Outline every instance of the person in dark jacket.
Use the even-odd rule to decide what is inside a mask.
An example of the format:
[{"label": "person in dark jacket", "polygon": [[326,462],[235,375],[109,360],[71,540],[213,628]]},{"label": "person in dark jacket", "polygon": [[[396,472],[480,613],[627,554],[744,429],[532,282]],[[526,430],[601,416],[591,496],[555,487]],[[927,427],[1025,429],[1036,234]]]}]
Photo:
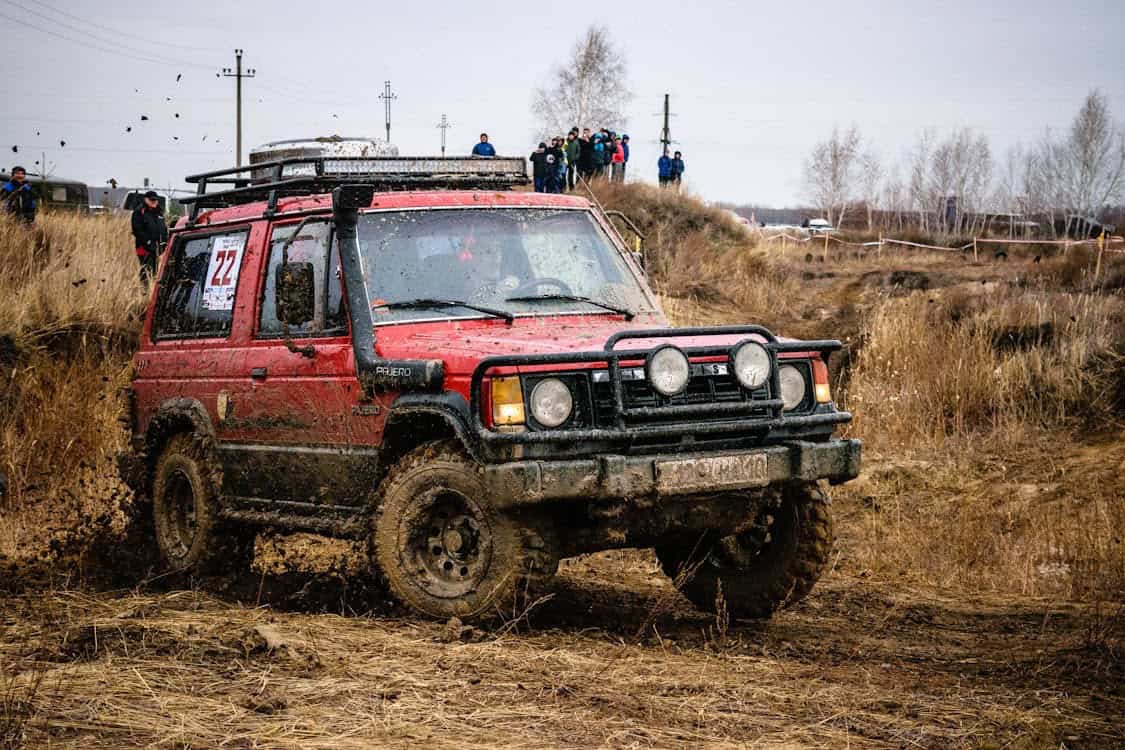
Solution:
[{"label": "person in dark jacket", "polygon": [[589,181],[593,176],[595,168],[595,162],[594,143],[589,128],[583,130],[582,135],[579,140],[579,173],[583,180]]},{"label": "person in dark jacket", "polygon": [[542,193],[546,193],[548,185],[548,178],[554,165],[548,163],[548,156],[547,147],[545,142],[540,142],[537,148],[529,157],[533,167],[533,179],[535,192]]},{"label": "person in dark jacket", "polygon": [[575,189],[577,182],[580,156],[581,152],[581,144],[578,137],[579,133],[576,127],[567,136],[564,148],[567,159],[566,187],[569,191]]},{"label": "person in dark jacket", "polygon": [[0,187],[0,201],[5,212],[29,224],[34,223],[37,206],[34,193],[26,177],[26,170],[21,166],[14,166],[11,171],[11,179]]},{"label": "person in dark jacket", "polygon": [[132,212],[131,223],[132,230],[135,240],[135,248],[141,270],[142,279],[155,276],[158,258],[168,238],[168,232],[160,205],[158,194],[154,191],[147,191],[144,196],[142,204]]},{"label": "person in dark jacket", "polygon": [[494,148],[489,141],[488,133],[480,133],[480,140],[472,149],[471,155],[482,157],[494,157],[496,153]]},{"label": "person in dark jacket", "polygon": [[673,157],[671,167],[671,181],[678,189],[680,185],[683,172],[685,168],[681,151],[676,151]]},{"label": "person in dark jacket", "polygon": [[551,145],[547,152],[548,156],[549,173],[547,184],[547,193],[562,193],[566,186],[566,180],[567,160],[561,135],[552,138]]},{"label": "person in dark jacket", "polygon": [[662,187],[666,187],[671,183],[672,173],[672,160],[666,149],[658,161],[658,179],[659,183]]}]

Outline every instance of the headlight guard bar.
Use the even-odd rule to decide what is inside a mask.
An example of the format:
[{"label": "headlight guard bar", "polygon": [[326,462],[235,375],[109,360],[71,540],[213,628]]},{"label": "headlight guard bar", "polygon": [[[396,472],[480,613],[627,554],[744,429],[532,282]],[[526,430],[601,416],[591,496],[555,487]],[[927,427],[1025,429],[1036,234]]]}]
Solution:
[{"label": "headlight guard bar", "polygon": [[[748,427],[760,428],[764,433],[775,428],[808,427],[849,422],[850,413],[838,411],[800,416],[785,416],[781,399],[777,355],[784,352],[817,352],[826,363],[830,353],[843,347],[838,340],[781,341],[764,326],[748,325],[628,330],[615,333],[608,338],[600,351],[531,355],[504,355],[485,358],[474,369],[470,385],[470,413],[474,429],[483,441],[493,443],[576,442],[588,440],[626,441],[639,437],[665,437],[683,434],[684,425],[631,425],[629,421],[658,419],[677,420],[712,419],[691,428],[692,433],[711,435],[740,431]],[[651,407],[626,407],[621,363],[643,361],[649,351],[674,339],[711,336],[743,336],[738,341],[720,344],[680,347],[689,358],[725,356],[748,338],[764,345],[772,358],[769,385],[770,398],[733,403],[679,404]],[[613,396],[614,428],[527,431],[523,433],[500,433],[489,428],[483,423],[482,409],[484,380],[494,369],[511,367],[577,364],[605,364]],[[621,341],[655,339],[649,348],[618,349]],[[767,417],[745,418],[766,409]]]}]

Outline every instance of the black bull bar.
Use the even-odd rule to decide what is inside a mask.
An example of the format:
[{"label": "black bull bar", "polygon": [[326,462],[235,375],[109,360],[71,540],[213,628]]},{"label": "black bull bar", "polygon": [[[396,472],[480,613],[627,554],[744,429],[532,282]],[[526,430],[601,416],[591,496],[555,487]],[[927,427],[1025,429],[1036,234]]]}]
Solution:
[{"label": "black bull bar", "polygon": [[[672,437],[684,434],[685,424],[630,426],[630,419],[707,420],[691,426],[690,432],[695,435],[718,435],[755,428],[765,433],[777,428],[816,427],[850,422],[852,414],[834,410],[827,413],[785,416],[781,399],[777,355],[783,352],[818,352],[826,366],[830,352],[842,349],[842,343],[836,340],[822,340],[781,342],[769,329],[756,325],[632,330],[621,331],[609,336],[601,351],[533,355],[502,355],[483,359],[474,370],[470,386],[470,413],[474,430],[483,441],[494,444],[558,443],[592,441],[627,441],[641,437]],[[617,350],[616,345],[624,340],[685,338],[706,336],[757,336],[771,356],[769,391],[772,398],[707,404],[674,404],[652,407],[626,407],[621,362],[643,360],[650,350]],[[613,396],[614,429],[597,428],[530,431],[516,433],[498,432],[485,425],[482,418],[482,391],[485,378],[491,370],[504,367],[583,364],[605,363]],[[686,347],[680,349],[690,358],[728,355],[741,344],[754,339],[744,338],[735,343]],[[738,419],[766,408],[768,416],[764,418]]]}]

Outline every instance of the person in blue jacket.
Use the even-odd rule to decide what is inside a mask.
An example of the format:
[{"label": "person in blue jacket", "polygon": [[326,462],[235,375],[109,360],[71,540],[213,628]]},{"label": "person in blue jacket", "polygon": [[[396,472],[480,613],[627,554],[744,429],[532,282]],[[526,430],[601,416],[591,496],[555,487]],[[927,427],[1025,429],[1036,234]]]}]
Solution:
[{"label": "person in blue jacket", "polygon": [[34,222],[37,206],[34,194],[26,178],[26,170],[21,166],[14,166],[11,171],[11,176],[9,181],[0,186],[0,202],[2,202],[4,211],[30,224]]},{"label": "person in blue jacket", "polygon": [[671,182],[675,184],[677,188],[679,187],[685,167],[681,151],[675,151],[671,164]]},{"label": "person in blue jacket", "polygon": [[666,149],[658,160],[658,177],[659,183],[662,187],[666,187],[671,183],[672,177],[672,161]]},{"label": "person in blue jacket", "polygon": [[471,153],[473,156],[488,157],[494,157],[496,154],[494,147],[489,143],[489,139],[487,133],[480,133],[480,141],[473,148]]}]

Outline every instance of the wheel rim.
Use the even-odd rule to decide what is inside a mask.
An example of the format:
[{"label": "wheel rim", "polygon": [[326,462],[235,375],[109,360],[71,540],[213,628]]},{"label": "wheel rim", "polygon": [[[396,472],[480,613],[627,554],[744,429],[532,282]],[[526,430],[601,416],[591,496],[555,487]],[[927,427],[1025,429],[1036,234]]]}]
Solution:
[{"label": "wheel rim", "polygon": [[168,477],[165,488],[165,516],[169,553],[176,557],[186,557],[194,543],[198,527],[195,492],[190,478],[181,470],[175,470]]},{"label": "wheel rim", "polygon": [[493,548],[492,529],[477,504],[464,494],[448,488],[436,488],[418,499],[418,513],[404,520],[405,532],[400,557],[418,587],[438,598],[457,598],[477,589],[485,577],[492,559]]}]

